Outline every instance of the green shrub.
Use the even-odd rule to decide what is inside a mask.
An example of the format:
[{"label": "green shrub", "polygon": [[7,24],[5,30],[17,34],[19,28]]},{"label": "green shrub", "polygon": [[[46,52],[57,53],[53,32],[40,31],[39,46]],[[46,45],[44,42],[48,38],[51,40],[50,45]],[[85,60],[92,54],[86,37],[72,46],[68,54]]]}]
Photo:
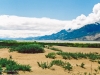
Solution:
[{"label": "green shrub", "polygon": [[12,60],[8,60],[7,58],[0,58],[0,64],[2,67],[6,67],[7,63],[8,64],[16,65],[17,63],[16,62]]},{"label": "green shrub", "polygon": [[50,62],[54,65],[60,66],[62,67],[67,64],[61,60],[53,60]]},{"label": "green shrub", "polygon": [[19,70],[24,71],[31,71],[31,67],[28,65],[21,65],[12,60],[9,59],[9,60],[6,58],[0,58],[0,66],[1,64],[0,70],[2,70],[2,67],[6,67],[5,72],[8,74],[16,74]]},{"label": "green shrub", "polygon": [[72,67],[70,63],[68,61],[65,66],[63,68],[66,70],[71,71],[72,69]]},{"label": "green shrub", "polygon": [[72,67],[70,63],[68,61],[67,63],[62,61],[63,60],[52,60],[50,63],[46,62],[40,62],[42,63],[38,62],[37,61],[38,66],[42,68],[43,69],[49,68],[48,69],[52,67],[54,65],[60,66],[61,67],[65,69],[66,70],[71,71],[72,69]]},{"label": "green shrub", "polygon": [[98,61],[98,64],[100,64],[100,61]]},{"label": "green shrub", "polygon": [[6,65],[5,73],[6,72],[8,74],[16,74],[18,70],[18,69],[17,65],[7,64],[9,65]]},{"label": "green shrub", "polygon": [[84,66],[86,65],[83,63],[81,63],[80,67],[85,68]]},{"label": "green shrub", "polygon": [[17,47],[16,50],[20,53],[43,53],[44,51],[43,47],[41,45],[37,44],[30,44],[26,45],[22,45]]},{"label": "green shrub", "polygon": [[38,66],[42,68],[43,69],[49,68],[48,69],[54,65],[52,63],[48,64],[48,62],[40,62],[42,63],[37,62]]},{"label": "green shrub", "polygon": [[56,51],[63,51],[57,48],[52,47],[49,49]]},{"label": "green shrub", "polygon": [[23,65],[17,64],[16,67],[18,67],[18,70],[25,71],[31,71],[31,66],[29,65]]},{"label": "green shrub", "polygon": [[72,59],[70,58],[76,59],[80,59],[84,58],[87,59],[87,58],[91,60],[93,60],[100,59],[100,54],[90,53],[82,53],[78,52],[80,53],[76,53],[64,52],[57,52],[57,54],[62,56],[64,60],[65,59]]},{"label": "green shrub", "polygon": [[100,70],[100,66],[98,66],[98,70]]},{"label": "green shrub", "polygon": [[50,58],[55,59],[56,57],[56,53],[52,52],[53,53],[48,53],[46,56],[45,54],[46,58]]},{"label": "green shrub", "polygon": [[0,74],[2,74],[3,70],[1,66],[0,67]]}]

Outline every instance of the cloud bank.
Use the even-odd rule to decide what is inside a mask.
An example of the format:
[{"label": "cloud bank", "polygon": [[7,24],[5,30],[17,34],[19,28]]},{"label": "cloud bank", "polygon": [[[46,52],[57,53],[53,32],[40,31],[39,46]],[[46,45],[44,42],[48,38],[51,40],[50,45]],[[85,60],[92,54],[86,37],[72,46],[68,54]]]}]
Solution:
[{"label": "cloud bank", "polygon": [[98,22],[100,23],[100,3],[99,3],[95,5],[94,6],[92,12],[87,16],[86,16],[83,14],[82,14],[75,19],[74,19],[70,21],[66,21],[65,19],[65,21],[53,19],[47,18],[46,17],[40,18],[35,18],[25,17],[21,17],[13,15],[0,15],[0,37],[8,37],[13,38],[24,37],[22,38],[27,37],[32,37],[45,35],[49,35],[53,33],[55,33],[63,29],[67,29],[66,30],[70,29],[74,30],[72,29],[77,29],[82,27],[87,24]]}]

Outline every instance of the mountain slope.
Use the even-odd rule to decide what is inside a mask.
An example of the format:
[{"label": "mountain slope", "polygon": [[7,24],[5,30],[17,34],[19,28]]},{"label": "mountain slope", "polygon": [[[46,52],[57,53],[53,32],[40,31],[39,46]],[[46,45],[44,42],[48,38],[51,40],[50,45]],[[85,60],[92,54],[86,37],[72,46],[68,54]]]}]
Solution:
[{"label": "mountain slope", "polygon": [[[77,39],[80,40],[77,38],[81,38],[81,41],[83,37],[86,39],[85,37],[88,36],[93,36],[91,37],[96,36],[97,33],[100,33],[100,23],[95,23],[93,24],[88,24],[79,29],[74,30],[70,32],[68,32],[65,30],[64,29],[57,33],[51,35],[47,35],[39,37],[34,38],[37,40],[59,40],[57,39],[62,40],[72,40],[75,39],[73,40]],[[96,40],[99,36],[95,38]],[[87,40],[89,40],[88,38]],[[83,38],[83,40],[84,40],[84,39]]]}]

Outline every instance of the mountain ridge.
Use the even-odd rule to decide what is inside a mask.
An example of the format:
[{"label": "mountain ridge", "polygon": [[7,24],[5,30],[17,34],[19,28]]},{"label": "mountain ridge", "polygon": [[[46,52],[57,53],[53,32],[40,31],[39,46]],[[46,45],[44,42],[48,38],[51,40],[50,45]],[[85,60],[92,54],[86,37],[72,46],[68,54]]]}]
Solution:
[{"label": "mountain ridge", "polygon": [[88,41],[88,40],[91,41],[95,41],[93,40],[97,41],[100,40],[100,23],[96,22],[94,23],[85,25],[82,27],[78,29],[72,30],[71,29],[67,30],[63,29],[56,33],[54,33],[50,35],[46,35],[37,37],[33,37],[21,38],[8,38],[10,37],[6,38],[0,38],[2,41],[2,39],[7,40],[78,40],[85,41],[83,40]]},{"label": "mountain ridge", "polygon": [[[97,22],[92,24],[88,24],[78,29],[76,29],[70,32],[69,32],[66,30],[64,29],[54,34],[51,34],[51,35],[45,35],[45,36],[41,36],[41,37],[35,38],[36,40],[80,40],[81,37],[81,40],[82,40],[82,38],[83,38],[83,40],[90,40],[90,39],[85,38],[86,36],[92,36],[93,37],[93,36],[96,36],[97,33],[100,33],[100,23],[97,23]],[[95,39],[99,38],[100,35],[94,39],[91,40],[95,40]],[[84,38],[83,38],[84,37]]]}]

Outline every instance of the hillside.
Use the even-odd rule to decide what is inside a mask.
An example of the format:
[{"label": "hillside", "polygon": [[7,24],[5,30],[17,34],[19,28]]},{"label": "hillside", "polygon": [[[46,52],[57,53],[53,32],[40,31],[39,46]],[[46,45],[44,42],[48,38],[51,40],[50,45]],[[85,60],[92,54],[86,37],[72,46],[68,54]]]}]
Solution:
[{"label": "hillside", "polygon": [[51,35],[47,35],[39,37],[36,37],[33,39],[38,40],[99,40],[100,36],[100,23],[96,23],[92,24],[88,24],[79,29],[74,30],[70,32],[65,30],[65,29],[62,30],[56,33]]}]

